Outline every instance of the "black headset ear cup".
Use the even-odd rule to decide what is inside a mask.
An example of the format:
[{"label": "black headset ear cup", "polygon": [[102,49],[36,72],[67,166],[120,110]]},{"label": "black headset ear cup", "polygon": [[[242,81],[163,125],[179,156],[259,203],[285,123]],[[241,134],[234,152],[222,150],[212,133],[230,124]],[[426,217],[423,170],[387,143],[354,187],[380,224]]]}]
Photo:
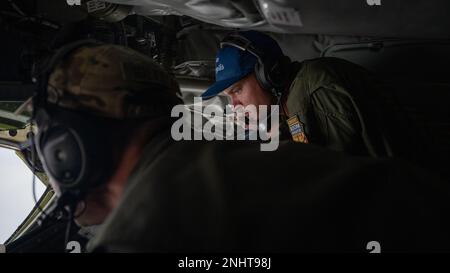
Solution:
[{"label": "black headset ear cup", "polygon": [[266,63],[262,63],[262,61],[258,61],[255,67],[255,75],[258,81],[262,88],[270,92],[276,97],[279,93],[283,93],[284,89],[289,77],[289,67],[291,61],[289,57],[283,55],[283,56],[274,61],[267,60]]},{"label": "black headset ear cup", "polygon": [[269,71],[267,71],[267,74],[268,82],[279,91],[283,91],[283,89],[287,83],[289,76],[289,68],[291,61],[289,57],[283,55],[283,56],[278,59],[269,67]]},{"label": "black headset ear cup", "polygon": [[82,196],[90,190],[105,182],[112,173],[113,162],[108,135],[109,130],[106,128],[105,121],[76,112],[64,109],[53,109],[48,112],[44,111],[39,112],[36,118],[39,130],[36,140],[39,155],[43,160],[44,167],[48,174],[55,181],[62,192],[70,191]]},{"label": "black headset ear cup", "polygon": [[258,61],[255,66],[255,76],[258,82],[264,90],[271,92],[272,92],[273,87],[271,85],[268,78],[267,79],[267,74],[266,67],[262,62]]},{"label": "black headset ear cup", "polygon": [[111,173],[112,159],[111,152],[107,149],[108,133],[103,127],[94,123],[91,116],[88,117],[52,106],[47,103],[47,88],[49,78],[54,68],[71,53],[82,46],[97,46],[103,44],[94,40],[82,40],[64,46],[55,52],[35,75],[39,79],[37,94],[34,98],[35,120],[39,129],[35,141],[38,154],[45,170],[48,174],[60,188],[61,192],[70,192],[80,197],[93,188],[106,181],[107,175]]},{"label": "black headset ear cup", "polygon": [[76,132],[64,126],[51,127],[41,138],[41,152],[45,160],[47,170],[50,174],[59,184],[61,188],[71,188],[79,184],[85,170],[85,148]]}]

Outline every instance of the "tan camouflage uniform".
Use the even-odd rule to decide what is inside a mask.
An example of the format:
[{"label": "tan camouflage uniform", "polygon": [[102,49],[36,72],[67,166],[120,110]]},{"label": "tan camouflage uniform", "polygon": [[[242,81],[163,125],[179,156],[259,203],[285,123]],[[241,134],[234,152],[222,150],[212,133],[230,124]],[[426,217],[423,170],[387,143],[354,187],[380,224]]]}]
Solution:
[{"label": "tan camouflage uniform", "polygon": [[120,119],[147,117],[169,113],[173,106],[181,103],[178,83],[154,61],[148,57],[125,47],[114,45],[96,45],[94,46],[83,46],[71,53],[69,57],[56,66],[49,78],[48,89],[48,102],[66,108],[84,111],[101,116]]}]

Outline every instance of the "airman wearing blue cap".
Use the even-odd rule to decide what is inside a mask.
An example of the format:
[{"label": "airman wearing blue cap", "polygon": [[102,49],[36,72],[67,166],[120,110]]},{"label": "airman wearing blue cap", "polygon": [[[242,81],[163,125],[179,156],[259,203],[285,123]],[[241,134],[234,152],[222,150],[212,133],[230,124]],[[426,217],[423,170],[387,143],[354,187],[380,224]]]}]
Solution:
[{"label": "airman wearing blue cap", "polygon": [[216,82],[201,95],[205,99],[211,98],[222,92],[230,96],[232,105],[253,106],[280,104],[283,122],[280,129],[283,136],[283,131],[296,142],[313,143],[354,155],[391,156],[392,152],[389,133],[385,126],[382,109],[386,109],[376,93],[376,81],[368,71],[357,65],[341,59],[333,58],[321,58],[300,62],[293,62],[284,54],[276,41],[268,35],[255,31],[246,31],[229,34],[221,43],[221,48],[216,57]]}]

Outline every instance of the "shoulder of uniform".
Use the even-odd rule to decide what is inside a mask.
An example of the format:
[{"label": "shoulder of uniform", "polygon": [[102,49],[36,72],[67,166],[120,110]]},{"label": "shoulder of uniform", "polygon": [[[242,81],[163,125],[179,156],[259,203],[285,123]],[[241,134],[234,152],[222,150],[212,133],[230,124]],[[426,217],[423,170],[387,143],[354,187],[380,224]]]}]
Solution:
[{"label": "shoulder of uniform", "polygon": [[308,67],[308,70],[312,71],[316,71],[320,70],[321,71],[338,66],[347,65],[349,62],[343,59],[336,58],[332,57],[321,57],[319,58],[318,58],[307,60],[303,62],[304,66]]},{"label": "shoulder of uniform", "polygon": [[301,62],[301,68],[297,74],[297,78],[308,82],[308,86],[313,89],[315,88],[316,84],[322,85],[328,82],[333,81],[337,76],[337,72],[342,65],[347,61],[341,59],[335,58],[323,57],[321,58],[312,59],[306,60]]}]

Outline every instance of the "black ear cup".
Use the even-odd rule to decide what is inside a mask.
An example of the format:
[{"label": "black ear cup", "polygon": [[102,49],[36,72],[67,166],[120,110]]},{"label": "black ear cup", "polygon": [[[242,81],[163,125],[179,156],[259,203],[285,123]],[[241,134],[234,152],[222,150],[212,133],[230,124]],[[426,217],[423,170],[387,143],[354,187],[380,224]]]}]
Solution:
[{"label": "black ear cup", "polygon": [[43,162],[44,168],[49,176],[59,187],[62,193],[69,191],[81,197],[90,190],[98,186],[107,181],[112,172],[113,166],[113,157],[110,146],[108,135],[109,131],[104,121],[65,109],[53,109],[51,110],[40,110],[37,116],[36,121],[39,131],[36,137],[37,151]]},{"label": "black ear cup", "polygon": [[290,58],[286,56],[282,56],[282,57],[276,60],[273,64],[268,67],[267,68],[266,74],[269,82],[271,86],[272,86],[279,90],[283,88],[286,84],[289,77],[289,74]]},{"label": "black ear cup", "polygon": [[262,62],[258,61],[255,66],[255,75],[258,82],[263,89],[273,93],[275,92],[274,87],[270,84],[270,80],[267,76],[268,74],[265,70],[268,68]]},{"label": "black ear cup", "polygon": [[39,130],[34,142],[44,169],[52,180],[58,185],[62,193],[70,192],[76,196],[80,197],[90,189],[96,187],[105,181],[111,167],[112,157],[105,143],[108,138],[101,125],[93,122],[91,118],[69,110],[58,109],[47,104],[47,88],[49,76],[58,63],[75,50],[83,46],[94,46],[103,44],[93,40],[83,40],[66,45],[55,52],[51,58],[47,59],[38,75],[39,81],[37,95],[34,99],[34,107],[37,111],[33,114]]},{"label": "black ear cup", "polygon": [[282,57],[276,60],[266,60],[266,63],[259,60],[255,66],[255,74],[258,81],[262,88],[272,93],[276,97],[283,93],[285,86],[288,82],[289,74],[290,58],[286,56],[282,56]]},{"label": "black ear cup", "polygon": [[83,144],[77,135],[69,129],[62,126],[57,126],[50,129],[45,135],[40,144],[43,157],[45,158],[45,164],[50,175],[59,183],[62,188],[69,188],[77,185],[83,175],[86,161],[85,158],[86,156],[84,150]]}]

